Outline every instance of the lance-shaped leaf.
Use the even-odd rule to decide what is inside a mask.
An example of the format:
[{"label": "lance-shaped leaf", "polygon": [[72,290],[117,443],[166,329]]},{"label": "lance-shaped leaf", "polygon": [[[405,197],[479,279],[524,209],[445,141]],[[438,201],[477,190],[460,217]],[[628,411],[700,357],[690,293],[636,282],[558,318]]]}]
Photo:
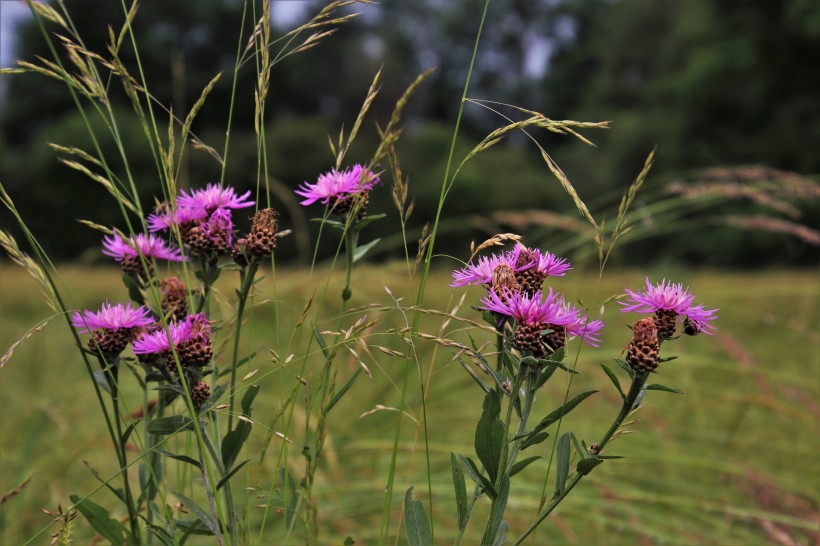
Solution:
[{"label": "lance-shaped leaf", "polygon": [[428,546],[433,544],[432,535],[432,531],[429,519],[424,509],[422,502],[417,500],[412,499],[413,486],[406,491],[404,506],[405,514],[405,528],[410,546]]},{"label": "lance-shaped leaf", "polygon": [[477,456],[486,469],[491,482],[495,482],[499,469],[499,464],[502,451],[505,447],[504,426],[500,418],[501,405],[497,392],[493,390],[486,394],[483,406],[483,413],[476,427],[475,442],[475,448]]},{"label": "lance-shaped leaf", "polygon": [[464,471],[455,454],[451,452],[451,466],[456,499],[456,504],[458,519],[458,528],[462,529],[466,524],[468,514],[467,509],[466,486],[464,476]]}]

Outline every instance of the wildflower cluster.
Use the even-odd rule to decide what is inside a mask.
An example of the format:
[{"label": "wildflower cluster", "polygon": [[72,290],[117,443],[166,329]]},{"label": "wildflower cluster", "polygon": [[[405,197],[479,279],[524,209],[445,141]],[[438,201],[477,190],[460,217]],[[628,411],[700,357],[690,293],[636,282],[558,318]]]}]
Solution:
[{"label": "wildflower cluster", "polygon": [[366,167],[357,164],[350,168],[340,171],[334,169],[324,174],[320,175],[315,183],[304,182],[295,193],[305,199],[299,203],[306,206],[319,201],[327,206],[328,211],[341,217],[345,217],[352,212],[355,219],[360,221],[366,216],[366,209],[369,202],[369,191],[380,182],[379,176]]},{"label": "wildflower cluster", "polygon": [[549,276],[564,276],[572,268],[568,261],[551,253],[527,247],[519,243],[512,250],[488,257],[480,257],[476,263],[454,272],[451,286],[484,285],[488,290],[479,307],[494,314],[499,331],[508,319],[514,322],[513,344],[522,354],[544,359],[557,350],[564,347],[568,338],[576,337],[593,346],[597,346],[600,341],[599,333],[605,324],[599,320],[590,321],[583,310],[572,305],[550,287],[545,292],[544,283]]}]

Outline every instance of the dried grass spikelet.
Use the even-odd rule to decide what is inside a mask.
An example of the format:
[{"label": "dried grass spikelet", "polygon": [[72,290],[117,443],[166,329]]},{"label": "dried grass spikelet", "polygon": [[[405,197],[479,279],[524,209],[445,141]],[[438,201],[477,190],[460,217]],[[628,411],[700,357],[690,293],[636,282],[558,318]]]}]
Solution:
[{"label": "dried grass spikelet", "polygon": [[[41,266],[34,261],[31,257],[21,250],[16,241],[8,232],[0,229],[0,245],[8,254],[12,261],[27,271],[39,284],[41,293],[48,306],[55,312],[60,312],[60,307],[53,288],[45,272]],[[13,210],[13,206],[7,194],[0,189],[0,196],[7,205],[11,205]]]},{"label": "dried grass spikelet", "polygon": [[503,233],[494,235],[480,244],[476,247],[473,240],[470,245],[471,255],[468,261],[470,261],[481,251],[492,246],[502,246],[507,241],[520,241],[521,236],[513,233]]},{"label": "dried grass spikelet", "polygon": [[29,330],[23,337],[14,342],[2,356],[0,356],[0,369],[2,369],[7,362],[11,359],[15,350],[24,342],[36,334],[40,332],[55,315],[42,321]]}]

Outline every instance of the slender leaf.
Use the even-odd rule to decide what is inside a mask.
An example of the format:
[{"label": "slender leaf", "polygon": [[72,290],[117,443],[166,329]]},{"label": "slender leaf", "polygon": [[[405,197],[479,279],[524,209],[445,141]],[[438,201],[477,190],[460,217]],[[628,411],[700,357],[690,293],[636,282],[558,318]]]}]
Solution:
[{"label": "slender leaf", "polygon": [[186,509],[193,513],[206,527],[212,534],[217,535],[217,524],[212,520],[207,511],[201,507],[192,499],[178,492],[172,491],[172,494],[184,503]]},{"label": "slender leaf", "polygon": [[464,471],[455,454],[451,453],[451,463],[453,482],[455,491],[456,501],[458,528],[461,529],[466,525],[468,515],[467,508],[466,487],[464,475]]},{"label": "slender leaf", "polygon": [[99,475],[98,471],[91,466],[87,461],[83,461],[83,463],[93,476],[101,483],[118,498],[121,502],[125,503],[126,502],[124,494],[122,490],[111,486],[109,482],[105,480]]},{"label": "slender leaf", "polygon": [[326,409],[326,412],[329,412],[341,399],[353,385],[359,376],[363,369],[360,366],[353,375],[345,384],[334,396],[330,401]]},{"label": "slender leaf", "polygon": [[491,498],[495,498],[497,496],[497,492],[492,482],[480,471],[475,463],[472,459],[465,457],[464,459],[472,471],[470,474],[481,483],[481,484]]},{"label": "slender leaf", "polygon": [[171,452],[159,449],[157,449],[156,452],[166,457],[193,465],[196,469],[201,469],[201,465],[199,461],[188,456],[184,455],[175,454]]},{"label": "slender leaf", "polygon": [[366,226],[375,221],[386,217],[387,215],[384,213],[380,213],[378,214],[369,214],[364,218],[356,225],[356,230],[360,231]]},{"label": "slender leaf", "polygon": [[590,458],[583,459],[579,461],[576,467],[577,472],[582,475],[586,475],[590,473],[594,468],[603,463],[604,459],[600,457],[588,457]]},{"label": "slender leaf", "polygon": [[[111,395],[111,391],[108,379],[104,371],[98,370],[93,372],[93,376],[95,381],[100,387],[101,389]],[[97,356],[100,356],[96,353],[93,353]]]},{"label": "slender leaf", "polygon": [[502,451],[505,447],[504,426],[499,417],[501,408],[500,400],[496,391],[490,391],[485,397],[482,415],[476,427],[475,440],[475,448],[477,456],[486,469],[491,482],[495,482],[499,469],[499,463]]},{"label": "slender leaf", "polygon": [[635,378],[635,372],[627,362],[621,359],[615,359],[615,361],[618,365],[620,367],[625,371],[626,371],[630,378],[634,380]]},{"label": "slender leaf", "polygon": [[355,263],[365,256],[368,251],[382,240],[378,238],[366,244],[356,247],[353,258],[353,262]]},{"label": "slender leaf", "polygon": [[500,487],[497,496],[493,505],[493,510],[490,516],[490,520],[483,543],[495,543],[495,538],[499,530],[506,507],[509,493],[509,477],[506,472],[502,472]]},{"label": "slender leaf", "polygon": [[238,472],[243,466],[249,462],[249,460],[245,460],[237,465],[222,478],[217,484],[216,490],[220,489],[228,482],[230,478]]},{"label": "slender leaf", "polygon": [[685,394],[680,390],[675,388],[660,384],[650,384],[645,387],[645,390],[655,390],[669,392],[679,394]]},{"label": "slender leaf", "polygon": [[525,468],[530,464],[535,461],[541,458],[540,456],[534,456],[519,461],[515,463],[512,467],[510,471],[510,478],[514,476]]},{"label": "slender leaf", "polygon": [[549,437],[549,433],[544,431],[533,434],[526,435],[526,439],[521,443],[521,450],[527,449],[527,448],[541,443]]},{"label": "slender leaf", "polygon": [[71,495],[70,498],[75,507],[86,519],[98,534],[113,544],[120,545],[129,542],[126,536],[126,530],[120,522],[110,517],[108,511],[87,498],[81,499],[76,495]]},{"label": "slender leaf", "polygon": [[586,391],[577,395],[572,399],[567,402],[560,408],[552,412],[539,422],[530,434],[533,434],[541,431],[559,420],[570,412],[585,399],[598,391],[594,390]]},{"label": "slender leaf", "polygon": [[423,505],[421,501],[411,499],[413,489],[412,485],[406,492],[404,505],[405,525],[405,529],[410,546],[428,546],[433,544],[432,533],[430,522]]},{"label": "slender leaf", "polygon": [[252,403],[259,391],[259,385],[254,384],[248,387],[242,399],[241,404],[242,411],[246,416],[250,417],[251,415]]},{"label": "slender leaf", "polygon": [[193,430],[193,422],[190,418],[180,415],[173,416],[163,417],[149,421],[146,428],[149,433],[160,435],[169,435],[184,430]]},{"label": "slender leaf", "polygon": [[602,363],[601,362],[601,366],[618,391],[624,401],[626,397],[622,390],[618,379],[615,373],[609,367]]},{"label": "slender leaf", "polygon": [[556,487],[556,493],[560,495],[563,493],[568,475],[570,458],[570,440],[569,433],[564,433],[559,439],[557,445]]},{"label": "slender leaf", "polygon": [[251,424],[243,420],[238,420],[235,428],[225,434],[221,443],[221,452],[224,468],[230,468],[233,464],[241,450],[243,445],[249,436],[251,429]]},{"label": "slender leaf", "polygon": [[314,336],[319,344],[322,351],[326,359],[330,359],[330,352],[326,343],[323,336],[315,326],[313,329]]}]

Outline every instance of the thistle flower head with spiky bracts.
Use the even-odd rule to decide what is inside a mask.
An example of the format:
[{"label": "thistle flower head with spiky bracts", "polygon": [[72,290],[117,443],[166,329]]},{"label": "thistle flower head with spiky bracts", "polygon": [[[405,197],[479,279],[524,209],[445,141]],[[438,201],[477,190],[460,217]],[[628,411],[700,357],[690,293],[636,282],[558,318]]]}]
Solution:
[{"label": "thistle flower head with spiky bracts", "polygon": [[557,327],[565,328],[578,318],[566,309],[561,296],[550,288],[545,298],[540,290],[531,295],[525,292],[513,292],[506,290],[502,295],[490,290],[481,301],[480,308],[502,315],[513,318],[516,322],[514,337],[516,347],[523,352],[528,352],[537,358],[543,358],[555,350],[547,344],[540,332]]},{"label": "thistle flower head with spiky bracts", "polygon": [[131,303],[111,305],[105,301],[98,312],[88,310],[73,313],[71,320],[72,325],[77,328],[79,333],[92,333],[88,345],[90,349],[94,351],[98,350],[108,356],[117,355],[123,351],[139,329],[149,325],[154,321],[148,309],[142,306],[134,308]]},{"label": "thistle flower head with spiky bracts", "polygon": [[153,363],[161,358],[165,359],[170,370],[176,369],[172,350],[176,349],[180,363],[184,367],[201,367],[208,363],[213,356],[212,345],[210,338],[211,326],[204,314],[187,315],[184,321],[173,322],[169,324],[167,329],[160,329],[145,333],[133,342],[133,352],[144,362]]},{"label": "thistle flower head with spiky bracts", "polygon": [[256,258],[261,258],[271,256],[276,246],[276,234],[278,230],[278,224],[277,219],[278,213],[272,208],[258,210],[254,216],[252,222],[252,226],[246,242],[248,251]]},{"label": "thistle flower head with spiky bracts", "polygon": [[[474,262],[463,268],[453,271],[452,276],[454,280],[450,284],[451,288],[469,285],[485,285],[495,288],[495,283],[501,288],[507,287],[514,292],[516,286],[510,279],[515,280],[515,276],[521,271],[533,267],[533,262],[519,264],[520,247],[512,250],[489,256],[481,256]],[[499,283],[500,278],[504,281]],[[498,270],[504,274],[497,273]]]},{"label": "thistle flower head with spiky bracts", "polygon": [[657,324],[653,317],[646,317],[636,322],[633,328],[633,337],[627,348],[627,354],[626,358],[627,362],[633,370],[642,373],[654,372],[658,368],[660,343],[658,328]]},{"label": "thistle flower head with spiky bracts", "polygon": [[129,274],[139,275],[144,277],[146,273],[141,263],[140,254],[146,259],[148,267],[148,275],[153,273],[151,258],[177,262],[188,261],[179,250],[168,246],[166,242],[154,235],[141,233],[124,240],[120,233],[116,232],[111,236],[103,237],[103,254],[112,257],[121,264],[123,271]]},{"label": "thistle flower head with spiky bracts", "polygon": [[541,289],[544,281],[548,276],[563,276],[572,268],[568,261],[549,252],[543,252],[539,249],[526,247],[518,242],[515,251],[517,255],[516,263],[519,267],[516,276],[516,280],[521,290],[525,291],[531,294]]},{"label": "thistle flower head with spiky bracts", "polygon": [[160,302],[160,307],[165,317],[169,320],[174,321],[183,320],[187,315],[187,300],[188,292],[183,282],[176,277],[167,277],[160,280],[160,291],[161,295]]},{"label": "thistle flower head with spiky bracts", "polygon": [[363,217],[368,203],[368,193],[380,180],[379,176],[359,163],[350,168],[340,171],[334,169],[319,176],[315,183],[305,182],[294,192],[305,199],[299,203],[306,206],[319,201],[327,205],[328,209],[335,214],[344,216],[356,207],[360,221]]},{"label": "thistle flower head with spiky bracts", "polygon": [[658,335],[664,339],[671,338],[676,332],[676,322],[683,322],[686,334],[693,335],[702,332],[709,334],[715,328],[708,323],[717,318],[716,313],[719,309],[706,309],[701,305],[692,305],[695,298],[688,288],[684,289],[682,283],[674,284],[663,279],[660,284],[654,285],[646,277],[646,290],[642,292],[636,292],[626,289],[627,297],[624,301],[619,302],[624,312],[653,313],[658,330]]}]

